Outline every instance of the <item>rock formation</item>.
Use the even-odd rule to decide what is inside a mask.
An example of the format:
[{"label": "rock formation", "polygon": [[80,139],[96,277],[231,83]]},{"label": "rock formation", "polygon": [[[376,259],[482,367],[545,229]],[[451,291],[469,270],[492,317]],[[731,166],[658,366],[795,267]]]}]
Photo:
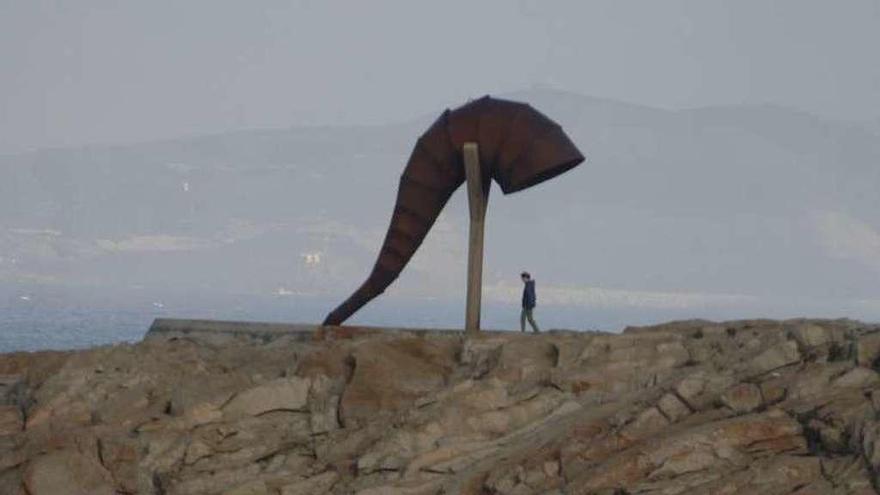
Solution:
[{"label": "rock formation", "polygon": [[627,329],[623,334],[553,331],[537,336],[493,331],[471,338],[457,333],[343,330],[316,334],[312,341],[282,337],[267,342],[229,334],[221,339],[157,336],[140,343],[73,352],[0,355],[0,495],[159,494],[289,495],[304,494],[767,494],[874,494],[880,478],[880,327],[846,320],[754,320],[720,323],[693,321]]}]

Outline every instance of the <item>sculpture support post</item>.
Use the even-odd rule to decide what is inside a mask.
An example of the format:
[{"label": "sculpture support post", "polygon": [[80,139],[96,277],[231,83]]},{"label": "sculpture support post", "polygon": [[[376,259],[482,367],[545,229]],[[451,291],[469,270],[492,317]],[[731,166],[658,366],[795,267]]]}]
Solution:
[{"label": "sculpture support post", "polygon": [[466,316],[466,324],[465,328],[468,333],[474,333],[479,332],[480,328],[484,234],[484,224],[488,195],[488,187],[484,187],[482,178],[477,143],[469,142],[463,145],[463,155],[466,174],[470,219],[468,255]]}]

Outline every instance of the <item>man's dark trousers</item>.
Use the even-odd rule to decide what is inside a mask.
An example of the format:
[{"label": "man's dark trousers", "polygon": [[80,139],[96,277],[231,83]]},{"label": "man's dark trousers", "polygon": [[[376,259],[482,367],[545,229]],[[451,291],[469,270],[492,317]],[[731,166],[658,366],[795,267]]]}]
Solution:
[{"label": "man's dark trousers", "polygon": [[535,284],[534,280],[527,280],[525,284],[522,301],[522,309],[520,321],[521,323],[521,331],[525,333],[525,322],[528,321],[535,333],[540,331],[533,317],[533,311],[536,304]]}]

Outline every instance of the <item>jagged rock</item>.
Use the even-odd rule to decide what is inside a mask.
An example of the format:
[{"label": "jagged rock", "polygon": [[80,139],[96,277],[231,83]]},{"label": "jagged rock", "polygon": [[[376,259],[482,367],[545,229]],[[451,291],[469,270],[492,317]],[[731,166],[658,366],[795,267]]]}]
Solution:
[{"label": "jagged rock", "polygon": [[657,407],[650,407],[636,416],[634,420],[623,428],[621,435],[631,439],[640,439],[661,429],[669,425],[669,420],[660,411]]},{"label": "jagged rock", "polygon": [[306,479],[283,486],[280,491],[281,495],[320,495],[328,492],[333,486],[339,478],[338,474],[332,471],[328,471]]},{"label": "jagged rock", "polygon": [[31,429],[39,427],[42,425],[47,425],[51,422],[63,424],[69,424],[83,426],[90,424],[92,420],[92,410],[88,403],[80,400],[72,394],[62,392],[47,402],[38,404],[34,410],[28,414],[25,424],[27,429]]},{"label": "jagged rock", "polygon": [[187,465],[192,465],[201,460],[207,458],[213,454],[214,450],[206,442],[197,438],[192,440],[186,448],[183,461]]},{"label": "jagged rock", "polygon": [[809,493],[806,489],[811,484],[816,483],[813,489],[824,486],[819,458],[812,457],[804,457],[783,455],[778,457],[751,464],[747,469],[722,478],[715,482],[704,485],[701,489],[706,493],[722,495],[733,495],[745,493],[759,495],[781,493]]},{"label": "jagged rock", "polygon": [[786,379],[785,381],[779,378],[775,378],[761,382],[759,386],[761,390],[762,397],[766,404],[775,404],[785,399],[788,392]]},{"label": "jagged rock", "polygon": [[845,362],[819,364],[809,363],[803,366],[793,374],[781,374],[770,381],[775,380],[778,385],[785,388],[784,394],[787,399],[798,399],[805,400],[822,395],[828,392],[830,382],[833,378],[846,372],[852,365]]},{"label": "jagged rock", "polygon": [[266,484],[263,480],[258,480],[254,481],[251,481],[235,487],[231,489],[224,491],[222,495],[268,495],[272,494]]},{"label": "jagged rock", "polygon": [[640,443],[607,460],[596,467],[580,473],[573,484],[575,488],[569,493],[578,494],[589,494],[601,489],[612,489],[636,485],[641,481],[674,477],[693,472],[714,468],[729,469],[731,463],[738,465],[747,463],[749,454],[759,452],[764,453],[805,452],[805,443],[798,423],[781,411],[775,410],[761,415],[744,416],[701,426],[689,431],[677,431],[656,442]]},{"label": "jagged rock", "polygon": [[307,404],[309,388],[309,380],[297,377],[277,379],[246,390],[233,397],[223,408],[223,414],[231,417],[240,416],[255,416],[272,411],[303,411]]},{"label": "jagged rock", "polygon": [[27,461],[29,456],[34,452],[29,452],[22,448],[20,439],[13,437],[0,437],[0,473],[4,473],[10,471],[16,471],[16,468],[22,465]]},{"label": "jagged rock", "polygon": [[548,379],[550,370],[555,366],[558,355],[558,351],[552,342],[542,341],[537,342],[526,337],[510,341],[502,346],[497,360],[497,364],[492,371],[492,376],[508,382],[525,382],[544,379]]},{"label": "jagged rock", "polygon": [[361,344],[354,352],[354,372],[342,396],[339,413],[346,426],[368,421],[383,413],[389,413],[410,405],[418,398],[443,386],[455,363],[457,342],[445,339],[399,339],[391,342],[380,341]]},{"label": "jagged rock", "polygon": [[257,418],[247,417],[235,422],[206,426],[195,431],[185,454],[184,462],[190,464],[197,471],[220,471],[236,468],[243,468],[262,459],[266,459],[278,453],[306,447],[309,439],[308,416],[304,414],[281,411],[273,411]]},{"label": "jagged rock", "polygon": [[216,471],[191,471],[184,473],[179,473],[167,476],[167,481],[163,482],[160,494],[164,492],[184,495],[220,494],[232,487],[240,486],[248,480],[253,480],[258,477],[261,471],[260,466],[254,463],[241,467],[224,469]]},{"label": "jagged rock", "polygon": [[880,377],[874,370],[863,368],[854,368],[841,376],[833,380],[831,384],[832,387],[853,387],[862,388],[870,386],[875,386],[880,384]]},{"label": "jagged rock", "polygon": [[685,402],[690,402],[703,393],[706,387],[708,380],[706,373],[702,371],[688,376],[678,383],[675,391],[678,397],[681,397]]},{"label": "jagged rock", "polygon": [[13,405],[20,401],[22,397],[17,397],[26,386],[21,375],[19,374],[5,374],[0,371],[0,404]]},{"label": "jagged rock", "polygon": [[476,378],[480,378],[485,376],[496,367],[505,341],[505,339],[498,338],[472,337],[465,340],[463,344],[460,359],[461,364],[469,368],[471,377]]},{"label": "jagged rock", "polygon": [[[240,376],[235,376],[220,383],[213,383],[207,385],[195,383],[191,384],[183,384],[171,391],[166,408],[169,415],[176,417],[187,417],[194,421],[193,425],[215,420],[217,418],[205,416],[212,416],[239,391],[251,386],[251,382]],[[205,418],[209,421],[200,421]]]},{"label": "jagged rock", "polygon": [[325,375],[321,374],[316,376],[312,381],[311,386],[311,390],[309,400],[311,434],[323,434],[337,429],[340,427],[338,419],[338,406],[341,392],[336,391],[336,383]]},{"label": "jagged rock", "polygon": [[856,357],[857,363],[861,366],[871,367],[874,366],[880,356],[880,332],[874,332],[859,337],[856,342]]},{"label": "jagged rock", "polygon": [[[371,487],[356,491],[354,495],[434,495],[438,493],[440,484],[432,480],[428,482],[405,482],[389,485]],[[461,493],[470,495],[471,492],[461,492]]]},{"label": "jagged rock", "polygon": [[671,368],[681,366],[685,364],[691,360],[691,356],[689,352],[682,342],[676,340],[669,342],[660,342],[656,344],[656,352],[658,357],[657,362],[658,367],[663,368]]},{"label": "jagged rock", "polygon": [[474,337],[450,333],[346,329],[317,335],[315,340],[186,339],[149,341],[39,357],[23,354],[0,356],[0,394],[0,495],[63,493],[164,493],[169,495],[390,494],[604,494],[643,493],[868,494],[880,483],[880,377],[875,369],[880,348],[878,328],[849,321],[795,320],[791,321],[750,320],[720,323],[693,321],[630,329],[624,334],[552,332],[536,335],[488,332]]},{"label": "jagged rock", "polygon": [[127,493],[136,493],[138,485],[138,475],[139,445],[134,439],[127,435],[115,434],[107,434],[97,439],[96,447],[99,455],[99,461],[110,473],[117,490]]},{"label": "jagged rock", "polygon": [[30,495],[112,495],[116,493],[112,479],[108,472],[99,464],[97,460],[71,450],[62,450],[49,453],[38,457],[30,462],[24,472],[23,479],[24,485]]},{"label": "jagged rock", "polygon": [[811,323],[802,323],[794,326],[791,331],[793,337],[800,346],[804,349],[819,347],[833,341],[833,335],[831,330],[819,325]]},{"label": "jagged rock", "polygon": [[[545,417],[554,409],[561,404],[564,399],[563,395],[554,390],[548,390],[506,408],[488,411],[468,417],[464,423],[470,431],[493,436],[504,435],[533,421],[537,421]],[[456,418],[447,416],[448,421]]]},{"label": "jagged rock", "polygon": [[722,392],[733,384],[735,380],[733,376],[727,373],[709,373],[705,370],[701,370],[688,375],[684,378],[676,385],[675,392],[680,399],[683,400],[687,407],[691,410],[699,411],[711,406]]},{"label": "jagged rock", "polygon": [[659,400],[657,407],[670,421],[675,422],[687,416],[691,412],[687,405],[682,402],[675,394],[667,393]]},{"label": "jagged rock", "polygon": [[743,413],[752,411],[759,408],[762,404],[762,396],[760,388],[757,385],[749,383],[742,383],[729,389],[720,397],[723,404],[738,413]]},{"label": "jagged rock", "polygon": [[792,341],[786,341],[772,347],[761,353],[752,359],[749,364],[749,370],[751,374],[760,375],[785,366],[797,363],[801,358],[796,342]]},{"label": "jagged rock", "polygon": [[17,406],[6,406],[0,405],[0,436],[5,435],[11,435],[21,432],[23,428],[23,420],[20,408]]},{"label": "jagged rock", "polygon": [[27,495],[22,486],[21,473],[17,470],[7,470],[0,472],[0,495]]}]

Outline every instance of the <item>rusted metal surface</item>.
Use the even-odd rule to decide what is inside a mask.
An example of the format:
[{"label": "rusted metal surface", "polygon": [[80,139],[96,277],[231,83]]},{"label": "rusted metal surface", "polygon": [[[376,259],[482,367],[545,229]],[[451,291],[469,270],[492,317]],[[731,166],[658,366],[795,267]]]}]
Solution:
[{"label": "rusted metal surface", "polygon": [[400,179],[396,203],[388,230],[377,260],[368,278],[353,294],[326,317],[323,325],[339,325],[386,289],[399,275],[420,245],[452,194],[465,180],[462,148],[466,142],[478,143],[483,187],[487,187],[493,178],[505,194],[520,191],[563,173],[583,162],[584,157],[557,123],[526,104],[486,96],[453,110],[446,110],[417,141]]},{"label": "rusted metal surface", "polygon": [[463,145],[463,160],[466,173],[466,183],[470,216],[467,279],[465,330],[469,332],[479,332],[481,325],[482,275],[485,221],[489,189],[488,184],[483,184],[477,143],[468,142]]}]

